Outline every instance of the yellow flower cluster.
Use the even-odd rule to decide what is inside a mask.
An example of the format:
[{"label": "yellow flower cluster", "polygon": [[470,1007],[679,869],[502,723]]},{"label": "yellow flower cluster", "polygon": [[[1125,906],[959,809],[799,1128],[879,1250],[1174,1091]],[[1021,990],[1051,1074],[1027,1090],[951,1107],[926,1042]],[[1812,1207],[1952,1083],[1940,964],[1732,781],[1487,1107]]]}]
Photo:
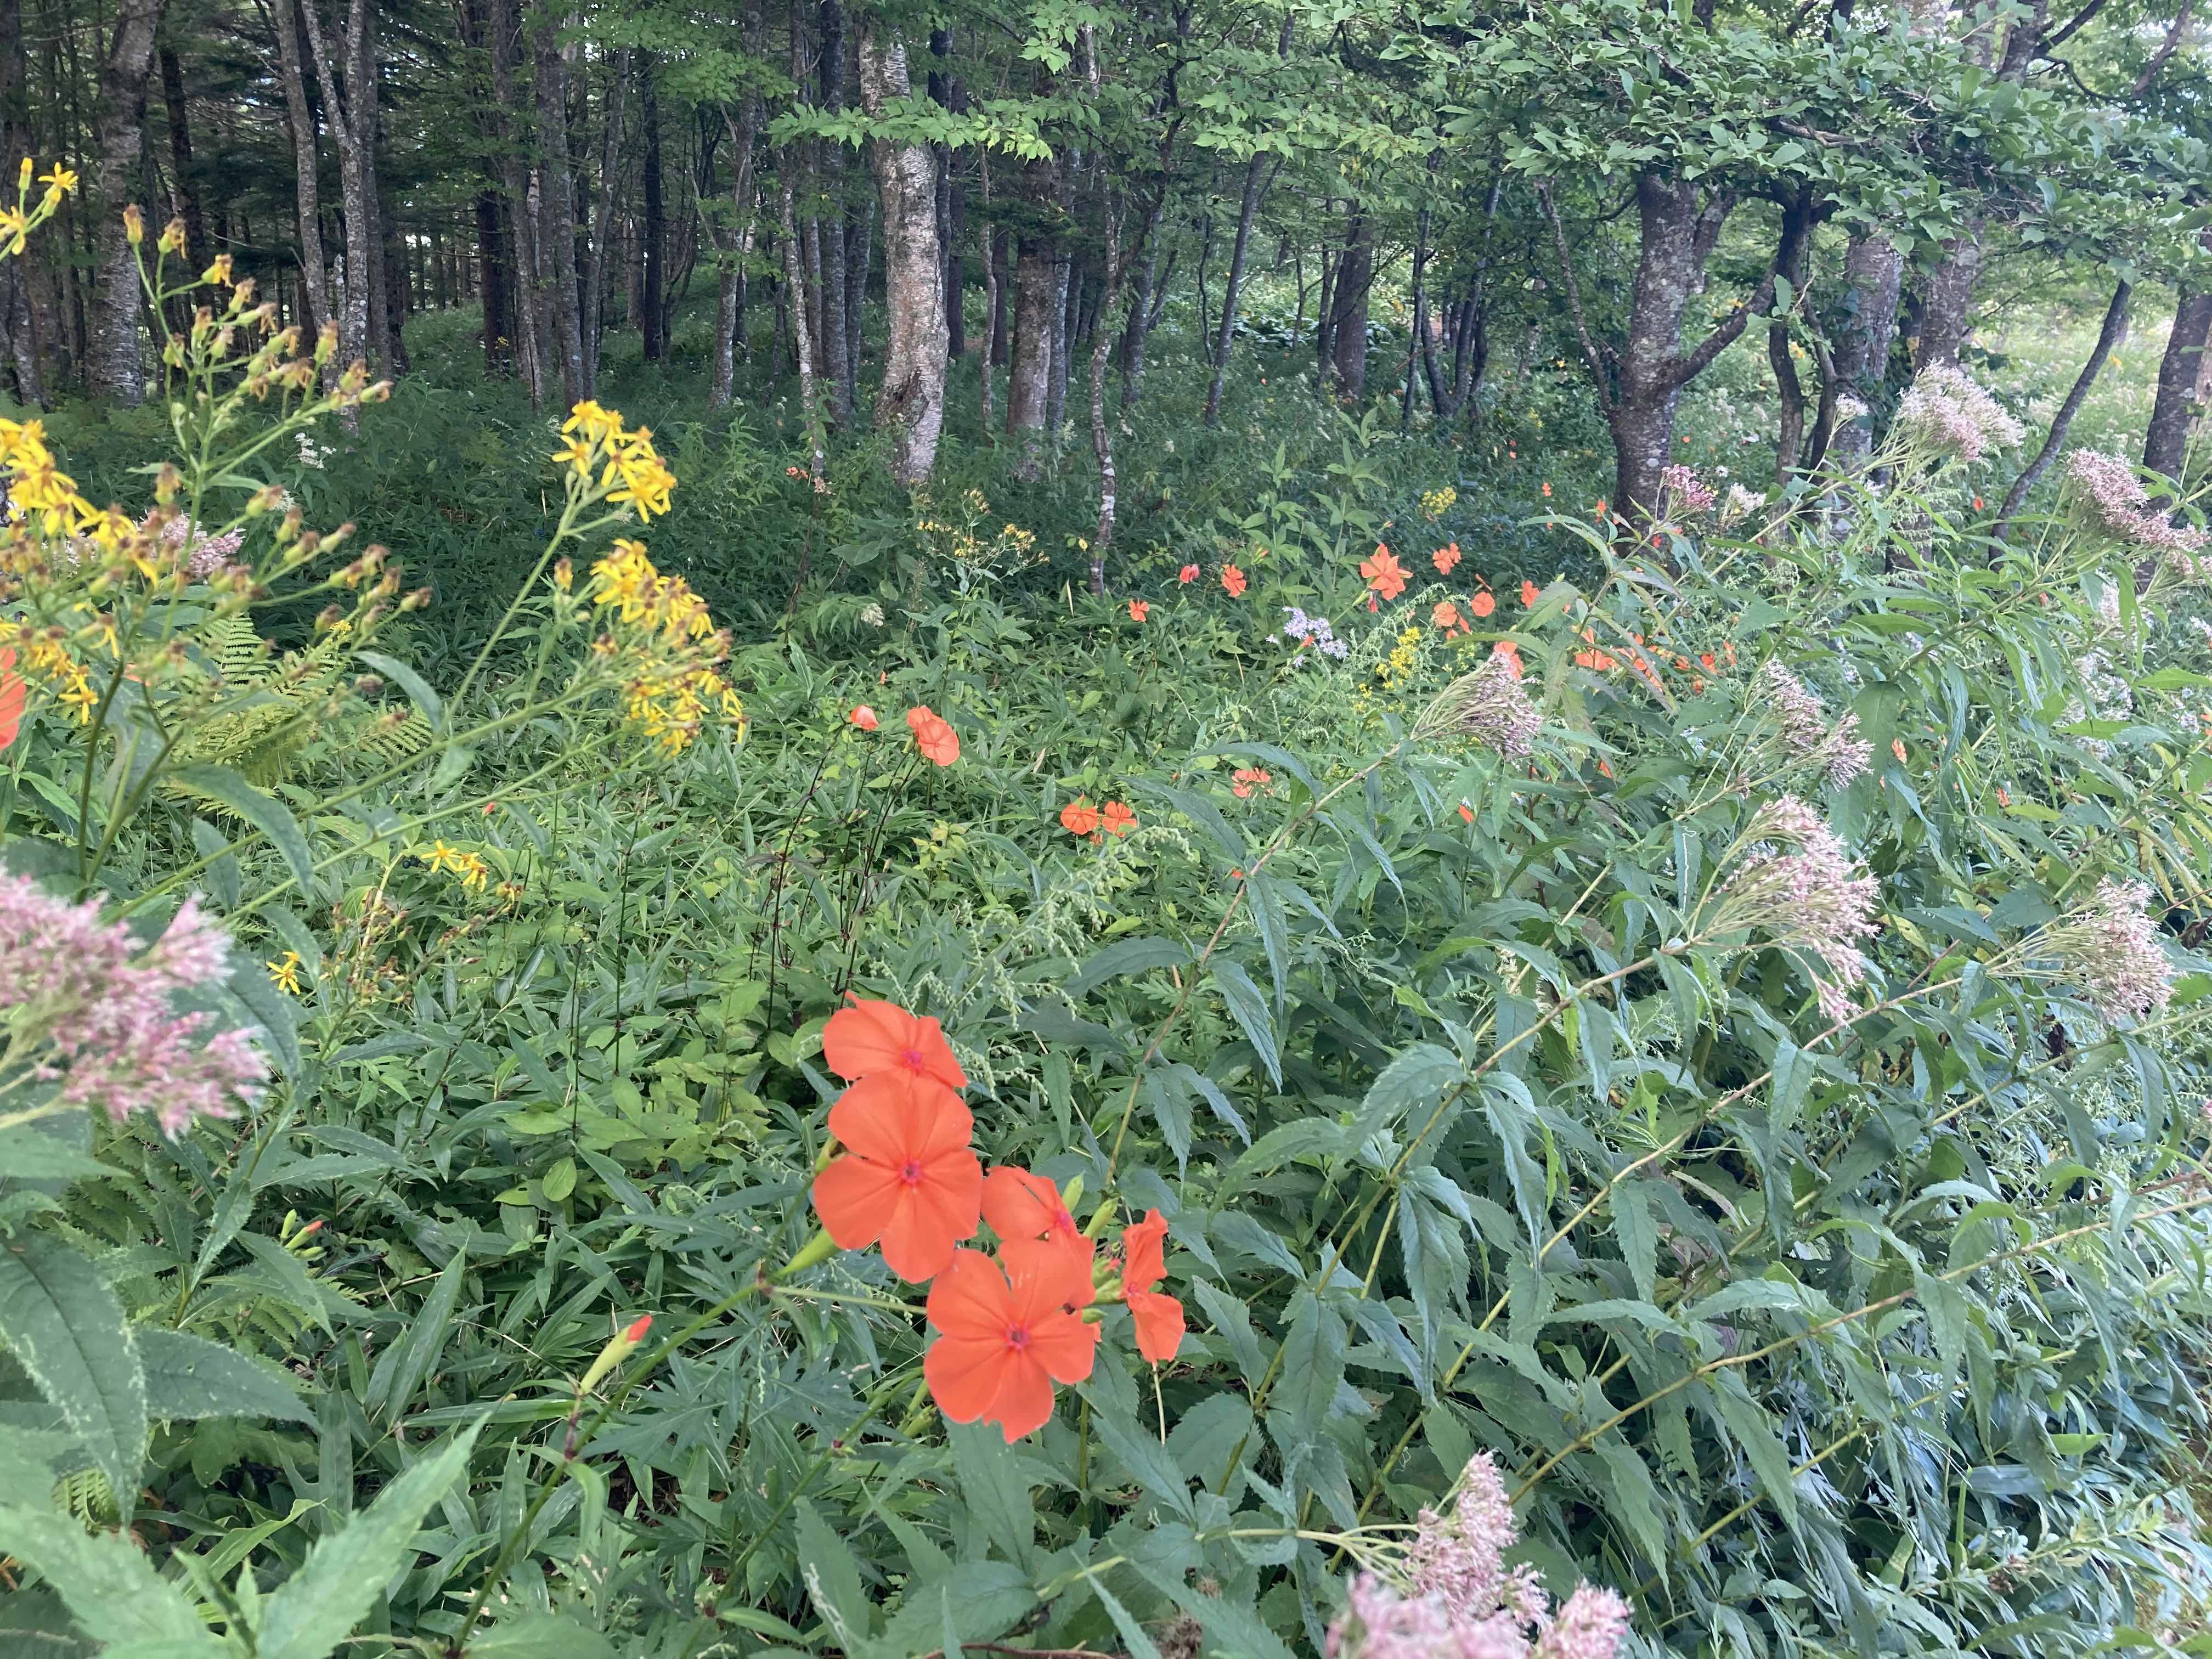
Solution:
[{"label": "yellow flower cluster", "polygon": [[6,490],[9,516],[34,520],[36,527],[50,537],[90,533],[111,548],[129,528],[123,520],[121,532],[77,492],[74,478],[61,471],[46,443],[42,422],[35,420],[22,422],[0,418],[0,466],[7,471]]},{"label": "yellow flower cluster", "polygon": [[11,620],[0,620],[0,649],[12,653],[15,663],[33,678],[44,684],[58,702],[70,710],[81,724],[87,721],[100,698],[93,687],[88,666],[70,651],[67,634],[60,627],[35,627]]},{"label": "yellow flower cluster", "polygon": [[1425,517],[1432,521],[1437,520],[1457,501],[1457,495],[1455,487],[1448,485],[1437,489],[1422,493],[1419,497],[1419,505]]},{"label": "yellow flower cluster", "polygon": [[1417,625],[1408,625],[1398,636],[1396,643],[1388,659],[1375,668],[1376,677],[1385,689],[1395,689],[1413,675],[1418,661],[1421,629]]},{"label": "yellow flower cluster", "polygon": [[551,459],[568,468],[576,487],[593,498],[634,507],[642,520],[670,511],[670,493],[678,482],[653,447],[651,428],[626,429],[619,411],[608,410],[588,399],[575,404],[560,432],[568,441]]},{"label": "yellow flower cluster", "polygon": [[660,574],[641,542],[618,538],[611,554],[593,563],[588,592],[594,607],[610,610],[615,627],[597,647],[602,656],[612,659],[623,678],[626,713],[665,753],[678,753],[696,738],[710,715],[717,715],[743,736],[745,718],[742,702],[717,668],[727,653],[727,639],[715,629],[706,604],[682,577]]},{"label": "yellow flower cluster", "polygon": [[488,879],[491,868],[479,854],[453,848],[441,839],[434,841],[428,850],[417,850],[413,855],[434,872],[451,872],[456,875],[465,889],[473,890],[482,888]]},{"label": "yellow flower cluster", "polygon": [[643,625],[662,635],[671,646],[711,637],[715,631],[706,604],[681,577],[663,576],[651,561],[643,544],[631,538],[617,538],[612,554],[593,564],[595,605],[615,607],[622,623]]}]

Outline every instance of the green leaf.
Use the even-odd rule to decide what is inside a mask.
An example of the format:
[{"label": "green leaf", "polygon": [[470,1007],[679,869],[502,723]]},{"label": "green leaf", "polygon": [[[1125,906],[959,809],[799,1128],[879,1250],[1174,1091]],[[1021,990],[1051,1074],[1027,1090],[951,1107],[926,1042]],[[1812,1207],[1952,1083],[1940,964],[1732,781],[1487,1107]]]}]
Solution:
[{"label": "green leaf", "polygon": [[1610,1198],[1615,1237],[1640,1297],[1648,1301],[1655,1299],[1657,1231],[1650,1208],[1650,1195],[1643,1180],[1626,1180],[1614,1185]]},{"label": "green leaf", "polygon": [[1079,999],[1111,979],[1166,966],[1179,966],[1190,959],[1189,946],[1179,941],[1151,936],[1116,940],[1091,955],[1065,983],[1062,988],[1071,999]]},{"label": "green leaf", "polygon": [[879,1645],[899,1656],[924,1654],[942,1647],[948,1655],[957,1650],[951,1642],[979,1644],[1000,1638],[1037,1604],[1025,1571],[1007,1562],[987,1560],[956,1564],[941,1577],[927,1580],[907,1593],[898,1611],[890,1619]]},{"label": "green leaf", "polygon": [[1283,1081],[1279,1048],[1265,999],[1242,964],[1223,957],[1212,963],[1212,977],[1231,1013],[1259,1054],[1273,1082],[1279,1088]]},{"label": "green leaf", "polygon": [[412,1554],[415,1537],[428,1511],[465,1474],[479,1426],[471,1425],[391,1481],[368,1509],[314,1544],[298,1571],[270,1596],[265,1605],[257,1644],[257,1659],[325,1659],[367,1615]]},{"label": "green leaf", "polygon": [[404,1413],[425,1376],[444,1347],[466,1270],[466,1249],[457,1249],[399,1342],[386,1355],[372,1378],[362,1404],[373,1415],[381,1411],[394,1419]]},{"label": "green leaf", "polygon": [[1755,1475],[1794,1533],[1797,1525],[1796,1496],[1788,1455],[1775,1433],[1768,1416],[1749,1396],[1741,1378],[1731,1372],[1722,1375],[1708,1395],[1729,1435],[1743,1448]]},{"label": "green leaf", "polygon": [[265,835],[280,853],[303,896],[312,899],[317,896],[313,857],[307,842],[292,813],[272,795],[257,787],[229,767],[203,763],[179,767],[168,775],[169,781],[186,792],[229,808]]},{"label": "green leaf", "polygon": [[435,733],[443,734],[444,712],[441,698],[410,665],[385,653],[363,651],[356,653],[360,661],[401,687]]},{"label": "green leaf", "polygon": [[96,1266],[48,1234],[23,1233],[0,1248],[0,1341],[57,1408],[97,1463],[128,1517],[148,1440],[147,1381],[124,1310]]},{"label": "green leaf", "polygon": [[1024,1569],[1030,1565],[1034,1552],[1035,1514],[1027,1482],[1021,1474],[1015,1453],[999,1431],[985,1424],[949,1425],[948,1439],[952,1449],[962,1498],[989,1540]]},{"label": "green leaf", "polygon": [[301,1401],[289,1377],[276,1367],[213,1341],[160,1327],[139,1326],[133,1332],[144,1372],[148,1414],[154,1419],[183,1420],[219,1417],[258,1417],[311,1423],[315,1419]]},{"label": "green leaf", "polygon": [[467,1642],[465,1652],[477,1659],[613,1659],[617,1649],[606,1637],[564,1615],[548,1613],[529,1614],[486,1628]]},{"label": "green leaf", "polygon": [[120,1534],[89,1534],[76,1519],[52,1511],[0,1505],[0,1552],[36,1569],[55,1588],[84,1634],[102,1644],[165,1643],[199,1654],[219,1655],[224,1650],[210,1635],[179,1589],[159,1577],[146,1554]]},{"label": "green leaf", "polygon": [[839,1645],[849,1653],[870,1653],[871,1606],[865,1594],[859,1568],[844,1540],[830,1528],[811,1502],[801,1499],[796,1510],[799,1555],[808,1594]]},{"label": "green leaf", "polygon": [[1295,1300],[1295,1313],[1283,1346],[1279,1379],[1270,1401],[1272,1417],[1283,1414],[1295,1428],[1294,1443],[1318,1439],[1334,1400],[1346,1363],[1346,1330],[1343,1318],[1309,1291],[1301,1291]]},{"label": "green leaf", "polygon": [[1194,1522],[1195,1517],[1187,1481],[1164,1443],[1115,1411],[1103,1392],[1085,1384],[1081,1391],[1092,1406],[1091,1425],[1103,1443],[1148,1492],[1165,1502],[1179,1518]]}]

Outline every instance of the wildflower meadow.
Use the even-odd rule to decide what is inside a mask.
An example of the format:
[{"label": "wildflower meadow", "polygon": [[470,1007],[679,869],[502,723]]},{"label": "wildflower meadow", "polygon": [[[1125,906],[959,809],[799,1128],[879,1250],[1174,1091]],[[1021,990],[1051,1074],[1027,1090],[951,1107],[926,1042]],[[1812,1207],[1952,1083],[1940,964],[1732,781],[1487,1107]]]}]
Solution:
[{"label": "wildflower meadow", "polygon": [[0,2],[0,1659],[2053,1659],[2212,1651],[2212,574],[2200,437],[2212,313],[2199,88],[2212,51],[2187,5],[1457,9],[622,8]]}]

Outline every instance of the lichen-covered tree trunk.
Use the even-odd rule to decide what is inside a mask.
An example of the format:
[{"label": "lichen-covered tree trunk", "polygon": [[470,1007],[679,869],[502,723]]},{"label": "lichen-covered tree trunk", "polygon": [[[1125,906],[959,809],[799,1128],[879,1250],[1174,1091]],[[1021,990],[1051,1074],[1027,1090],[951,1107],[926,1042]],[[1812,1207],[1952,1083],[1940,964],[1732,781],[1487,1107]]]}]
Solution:
[{"label": "lichen-covered tree trunk", "polygon": [[[1885,235],[1871,234],[1855,237],[1848,246],[1844,264],[1844,291],[1843,319],[1836,332],[1831,379],[1838,393],[1852,397],[1871,408],[1890,357],[1897,325],[1904,269],[1904,252]],[[1827,451],[1835,468],[1846,471],[1863,464],[1870,453],[1874,436],[1870,419],[1855,416],[1837,425]]]},{"label": "lichen-covered tree trunk", "polygon": [[553,350],[561,378],[564,406],[586,398],[576,260],[576,210],[567,110],[568,77],[558,36],[563,15],[549,4],[535,21],[533,69],[540,156],[540,258]]},{"label": "lichen-covered tree trunk", "polygon": [[2173,322],[2161,361],[2153,410],[2147,428],[2142,459],[2144,468],[2181,483],[2191,432],[2191,416],[2203,374],[2208,342],[2212,340],[2212,289],[2199,291],[2184,289],[2179,297]]},{"label": "lichen-covered tree trunk", "polygon": [[[893,477],[907,488],[927,483],[933,471],[944,414],[948,335],[939,240],[937,161],[927,144],[877,140],[872,143],[872,157],[882,205],[888,348],[875,413],[876,426],[890,433]],[[860,79],[864,104],[871,118],[881,118],[887,104],[911,95],[906,49],[872,17],[863,21],[860,39]]]},{"label": "lichen-covered tree trunk", "polygon": [[1336,263],[1328,325],[1329,345],[1328,365],[1335,391],[1341,398],[1355,403],[1364,396],[1365,386],[1369,296],[1374,273],[1373,221],[1357,203],[1349,215],[1343,252]]},{"label": "lichen-covered tree trunk", "polygon": [[[1011,362],[1007,397],[1006,434],[1019,446],[1018,472],[1027,480],[1041,477],[1060,294],[1060,261],[1056,240],[1032,231],[1017,239]],[[1055,159],[1030,161],[1024,169],[1025,191],[1032,210],[1057,205],[1060,173]]]},{"label": "lichen-covered tree trunk", "polygon": [[140,336],[143,290],[135,255],[122,219],[123,208],[134,198],[140,173],[147,88],[162,0],[119,0],[111,37],[99,71],[97,199],[102,214],[96,244],[99,291],[88,343],[88,380],[93,394],[118,403],[136,404],[144,394],[144,366]]}]

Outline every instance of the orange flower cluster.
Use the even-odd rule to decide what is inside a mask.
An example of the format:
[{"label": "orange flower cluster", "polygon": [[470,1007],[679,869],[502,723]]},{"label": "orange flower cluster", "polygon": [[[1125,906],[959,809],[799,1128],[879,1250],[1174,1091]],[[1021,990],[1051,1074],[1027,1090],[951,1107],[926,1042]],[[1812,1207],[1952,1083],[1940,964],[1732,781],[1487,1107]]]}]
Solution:
[{"label": "orange flower cluster", "polygon": [[1189,563],[1181,567],[1177,575],[1180,585],[1188,586],[1198,580],[1200,574],[1200,567],[1195,563]]},{"label": "orange flower cluster", "polygon": [[1223,566],[1220,579],[1222,586],[1231,598],[1241,597],[1248,586],[1246,575],[1238,567],[1232,563]]},{"label": "orange flower cluster", "polygon": [[1101,839],[1101,832],[1117,837],[1125,836],[1136,827],[1137,818],[1133,808],[1118,800],[1109,800],[1102,809],[1092,805],[1085,796],[1070,803],[1060,811],[1060,822],[1072,835],[1097,842]]},{"label": "orange flower cluster", "polygon": [[1431,562],[1439,574],[1449,575],[1462,556],[1461,551],[1455,541],[1431,553]]},{"label": "orange flower cluster", "polygon": [[[970,1145],[974,1119],[959,1096],[968,1082],[938,1023],[884,1001],[857,1000],[831,1018],[823,1032],[823,1060],[851,1085],[830,1108],[829,1130],[842,1151],[813,1183],[813,1203],[832,1242],[848,1250],[880,1243],[886,1265],[909,1282],[933,1281],[925,1313],[940,1336],[924,1358],[924,1376],[933,1398],[951,1421],[997,1423],[1010,1443],[1042,1426],[1053,1412],[1054,1385],[1079,1382],[1091,1375],[1100,1334],[1095,1304],[1120,1298],[1130,1308],[1139,1353],[1155,1364],[1174,1358],[1186,1327],[1180,1301],[1160,1291],[1166,1224],[1157,1209],[1124,1231],[1119,1262],[1096,1263],[1096,1243],[1078,1224],[1053,1182],[1026,1170],[1000,1166],[985,1174]],[[1000,1243],[996,1257],[963,1244],[987,1222]]]},{"label": "orange flower cluster", "polygon": [[1130,618],[1134,622],[1141,623],[1147,620],[1149,610],[1149,603],[1143,600],[1133,599],[1128,602],[1127,609]]},{"label": "orange flower cluster", "polygon": [[1232,775],[1232,793],[1238,798],[1250,798],[1256,789],[1264,791],[1272,782],[1271,774],[1261,769],[1244,768],[1235,770]]}]

